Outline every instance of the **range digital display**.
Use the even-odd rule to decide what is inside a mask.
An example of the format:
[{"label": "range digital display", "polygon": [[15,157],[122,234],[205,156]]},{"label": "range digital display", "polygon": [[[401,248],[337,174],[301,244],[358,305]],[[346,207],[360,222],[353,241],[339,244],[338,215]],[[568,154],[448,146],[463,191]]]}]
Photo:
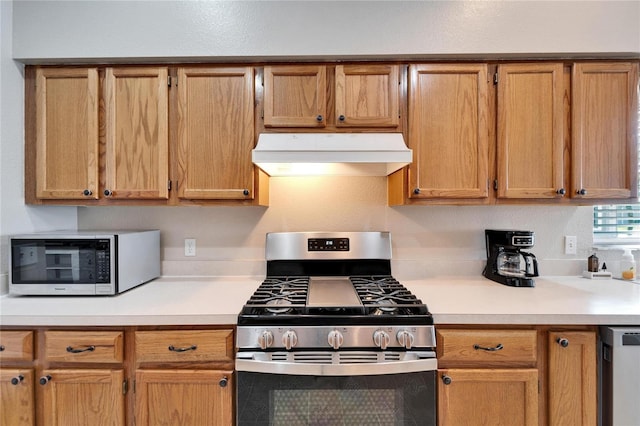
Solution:
[{"label": "range digital display", "polygon": [[349,238],[312,238],[308,240],[308,251],[312,252],[315,251],[349,251]]}]

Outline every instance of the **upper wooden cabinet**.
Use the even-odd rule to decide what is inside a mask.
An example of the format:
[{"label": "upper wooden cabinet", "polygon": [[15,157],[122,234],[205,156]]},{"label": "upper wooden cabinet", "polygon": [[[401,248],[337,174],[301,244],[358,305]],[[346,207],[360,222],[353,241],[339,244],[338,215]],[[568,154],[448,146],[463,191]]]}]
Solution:
[{"label": "upper wooden cabinet", "polygon": [[321,128],[326,126],[326,66],[301,65],[299,66],[268,66],[264,68],[264,127],[304,127]]},{"label": "upper wooden cabinet", "polygon": [[212,68],[192,67],[178,70],[178,194],[179,198],[194,199],[254,199],[254,167],[251,160],[251,151],[254,146],[254,125],[253,116],[254,106],[253,69],[249,67],[225,68]]},{"label": "upper wooden cabinet", "polygon": [[616,198],[620,199],[637,197],[637,172],[638,84],[638,63],[612,63],[577,63],[573,65],[572,84],[572,181],[571,196],[579,198]]},{"label": "upper wooden cabinet", "polygon": [[35,112],[36,162],[35,167],[36,197],[43,199],[73,199],[98,198],[98,170],[99,128],[98,121],[99,91],[98,68],[38,68],[35,77]]},{"label": "upper wooden cabinet", "polygon": [[168,156],[169,152],[168,137],[168,69],[164,67],[136,67],[134,68],[107,68],[105,79],[106,131],[106,174],[103,195],[107,197],[129,199],[168,199]]},{"label": "upper wooden cabinet", "polygon": [[409,148],[413,149],[413,162],[409,168],[409,178],[408,197],[412,199],[461,198],[488,198],[489,122],[487,64],[426,64],[409,66]]},{"label": "upper wooden cabinet", "polygon": [[562,197],[567,191],[564,185],[564,162],[563,65],[559,63],[532,63],[528,64],[506,64],[498,66],[497,97],[497,198],[551,198]]},{"label": "upper wooden cabinet", "polygon": [[302,65],[268,66],[264,67],[264,124],[265,128],[283,127],[316,128],[344,128],[357,127],[394,128],[399,126],[399,102],[400,96],[399,77],[399,66],[392,64],[364,64],[360,65],[338,65],[334,66],[316,65]]},{"label": "upper wooden cabinet", "polygon": [[395,65],[337,65],[335,71],[335,94],[336,104],[335,108],[336,126],[341,127],[397,127],[399,123],[399,67]]},{"label": "upper wooden cabinet", "polygon": [[[164,67],[124,67],[104,69],[104,117],[101,123],[99,116],[100,93],[99,72],[98,68],[37,68],[35,74],[35,115],[36,119],[35,142],[35,198],[42,200],[97,200],[101,198],[126,199],[168,199],[168,69]],[[30,167],[26,167],[26,185],[34,181],[29,175]],[[98,133],[103,123],[104,135]],[[105,142],[101,148],[101,137]]]}]

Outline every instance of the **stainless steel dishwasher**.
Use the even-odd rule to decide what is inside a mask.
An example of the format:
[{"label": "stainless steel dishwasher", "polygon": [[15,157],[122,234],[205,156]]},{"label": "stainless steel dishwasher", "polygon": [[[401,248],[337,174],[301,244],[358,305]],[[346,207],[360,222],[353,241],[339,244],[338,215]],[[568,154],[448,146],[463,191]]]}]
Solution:
[{"label": "stainless steel dishwasher", "polygon": [[635,426],[640,425],[640,404],[638,398],[640,394],[640,326],[634,327],[608,327],[602,326],[600,330],[600,384],[599,389],[601,393],[601,425],[606,426]]}]

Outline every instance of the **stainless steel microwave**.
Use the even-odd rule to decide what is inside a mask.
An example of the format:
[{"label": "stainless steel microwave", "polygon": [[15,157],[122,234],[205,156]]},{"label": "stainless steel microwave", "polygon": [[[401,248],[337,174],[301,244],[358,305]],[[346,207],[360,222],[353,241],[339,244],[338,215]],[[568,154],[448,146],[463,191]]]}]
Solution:
[{"label": "stainless steel microwave", "polygon": [[10,236],[10,244],[9,293],[17,295],[113,295],[121,293],[160,276],[160,232],[156,230],[128,231],[59,231]]}]

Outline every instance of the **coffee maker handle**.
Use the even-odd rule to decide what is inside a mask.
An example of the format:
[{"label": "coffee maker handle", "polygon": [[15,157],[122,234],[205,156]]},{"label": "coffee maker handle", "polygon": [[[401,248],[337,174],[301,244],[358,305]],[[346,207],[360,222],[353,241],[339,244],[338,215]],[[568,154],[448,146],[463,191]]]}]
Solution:
[{"label": "coffee maker handle", "polygon": [[[522,256],[526,259],[527,266],[525,273],[525,277],[535,277],[539,276],[538,271],[538,267],[537,260],[534,254],[526,252],[521,252]],[[530,272],[530,264],[533,268],[533,272]]]}]

